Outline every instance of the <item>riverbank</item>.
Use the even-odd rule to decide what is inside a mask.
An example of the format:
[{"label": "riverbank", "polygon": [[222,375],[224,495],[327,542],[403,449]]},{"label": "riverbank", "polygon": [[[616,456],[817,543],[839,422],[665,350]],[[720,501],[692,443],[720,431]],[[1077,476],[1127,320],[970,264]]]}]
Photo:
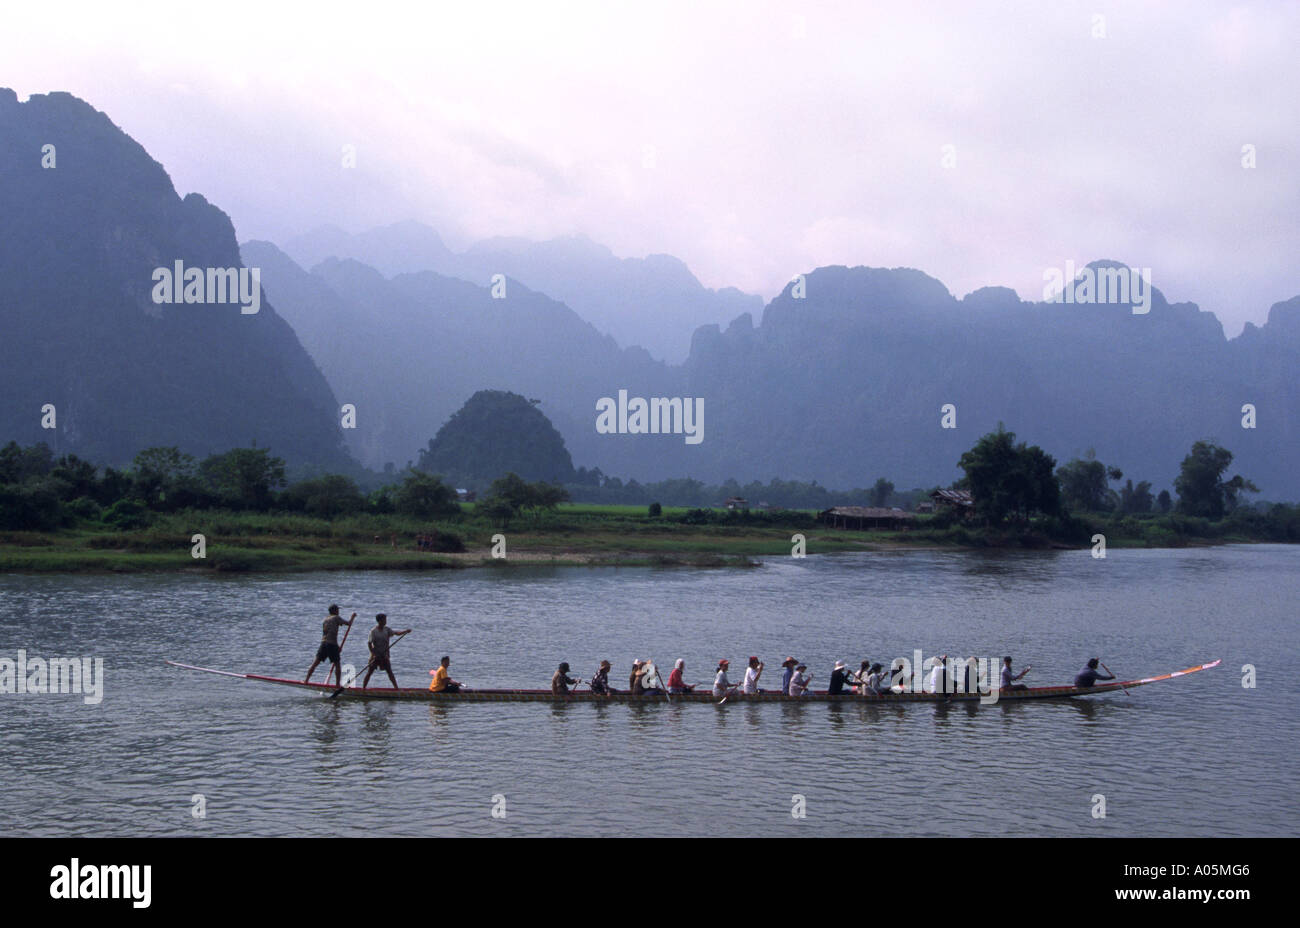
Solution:
[{"label": "riverbank", "polygon": [[796,554],[801,540],[805,554],[894,549],[1091,548],[1095,534],[1105,534],[1107,547],[1164,547],[1290,540],[1242,518],[1216,523],[1176,516],[1108,517],[1036,523],[1014,529],[987,529],[922,515],[905,531],[855,531],[827,528],[810,511],[736,512],[667,508],[652,517],[644,507],[564,504],[555,511],[502,526],[485,520],[466,507],[459,517],[431,522],[396,516],[353,516],[330,520],[291,514],[190,511],[161,515],[147,525],[125,530],[89,522],[55,532],[0,532],[0,570],[67,573],[200,570],[226,572],[344,570],[434,570],[521,565],[745,567],[757,565],[756,557]]}]

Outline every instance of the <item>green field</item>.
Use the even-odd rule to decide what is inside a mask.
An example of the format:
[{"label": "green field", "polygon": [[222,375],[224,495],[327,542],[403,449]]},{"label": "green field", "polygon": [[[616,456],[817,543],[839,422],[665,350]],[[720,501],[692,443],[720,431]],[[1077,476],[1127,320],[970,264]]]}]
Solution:
[{"label": "green field", "polygon": [[[34,571],[214,570],[218,571],[368,569],[417,570],[530,563],[729,566],[748,565],[752,556],[789,553],[793,531],[804,531],[811,551],[860,550],[871,540],[860,534],[782,525],[690,525],[672,520],[689,510],[668,506],[659,518],[650,518],[642,506],[566,504],[538,518],[519,518],[503,529],[476,516],[468,505],[459,517],[430,523],[399,516],[356,516],[330,520],[299,515],[206,511],[159,515],[148,527],[124,531],[91,524],[57,532],[0,532],[0,569]],[[415,535],[434,532],[459,550],[416,551]],[[191,556],[193,534],[206,536],[206,558]],[[506,558],[492,558],[493,535],[505,535]],[[812,513],[798,513],[798,520],[811,522]]]},{"label": "green field", "polygon": [[[453,518],[431,522],[395,515],[356,515],[329,520],[305,515],[204,510],[155,515],[148,526],[124,531],[90,521],[58,532],[0,532],[0,570],[57,572],[211,570],[222,572],[323,570],[429,570],[545,563],[576,565],[749,566],[757,556],[790,555],[795,533],[804,535],[807,554],[903,547],[998,548],[1089,547],[1092,532],[1106,533],[1108,547],[1161,547],[1213,543],[1274,540],[1242,520],[1212,523],[1175,516],[1131,517],[1101,516],[1072,524],[1067,537],[1052,523],[998,530],[948,524],[925,515],[908,531],[849,531],[821,526],[809,510],[743,513],[667,507],[655,518],[642,506],[571,503],[546,513],[514,519],[506,528],[488,521],[467,505]],[[415,536],[424,533],[437,533],[437,551],[416,550]],[[206,537],[206,557],[193,558],[191,538],[198,532]],[[506,558],[493,558],[493,537],[505,536]]]}]

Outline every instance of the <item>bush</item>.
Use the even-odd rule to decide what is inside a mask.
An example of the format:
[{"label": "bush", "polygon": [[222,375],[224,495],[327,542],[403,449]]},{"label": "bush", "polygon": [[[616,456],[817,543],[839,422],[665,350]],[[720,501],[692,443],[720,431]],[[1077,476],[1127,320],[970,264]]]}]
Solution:
[{"label": "bush", "polygon": [[944,506],[937,509],[935,513],[929,520],[928,527],[938,530],[948,529],[965,521],[954,506]]},{"label": "bush", "polygon": [[1152,547],[1171,547],[1177,544],[1178,536],[1168,529],[1156,524],[1149,524],[1144,528],[1143,538],[1146,545]]},{"label": "bush", "polygon": [[450,553],[458,553],[466,551],[461,537],[451,533],[435,531],[427,534],[431,536],[431,550],[435,552]]},{"label": "bush", "polygon": [[648,516],[651,518],[659,518],[662,514],[662,506],[658,501],[650,503],[648,510]]},{"label": "bush", "polygon": [[1068,515],[1046,517],[1037,525],[1045,535],[1051,539],[1063,542],[1080,543],[1088,543],[1093,533],[1093,528],[1087,523],[1077,517]]},{"label": "bush", "polygon": [[440,477],[409,470],[402,483],[393,494],[392,501],[397,513],[421,519],[451,518],[461,513],[454,488],[443,483]]},{"label": "bush", "polygon": [[813,514],[795,510],[776,509],[772,510],[735,510],[694,508],[676,517],[673,521],[689,525],[741,525],[745,526],[766,525],[800,528],[815,528],[818,520]]},{"label": "bush", "polygon": [[92,499],[83,496],[76,499],[67,505],[67,511],[74,518],[83,521],[99,521],[103,513],[102,507]]},{"label": "bush", "polygon": [[328,475],[323,477],[302,481],[289,487],[281,496],[281,503],[289,509],[328,519],[360,511],[366,504],[366,498],[362,496],[355,482],[346,476]]},{"label": "bush", "polygon": [[1155,521],[1158,526],[1169,530],[1181,537],[1211,537],[1214,533],[1212,524],[1209,519],[1202,517],[1196,517],[1176,512]]},{"label": "bush", "polygon": [[152,517],[142,501],[134,499],[123,499],[116,502],[105,511],[101,518],[102,522],[119,530],[131,530],[145,527],[150,524]]},{"label": "bush", "polygon": [[53,481],[45,479],[35,479],[20,485],[8,484],[0,486],[0,529],[32,531],[52,530],[61,527],[67,520],[67,513]]},{"label": "bush", "polygon": [[1115,529],[1117,537],[1124,538],[1140,538],[1144,537],[1146,527],[1144,522],[1131,516],[1126,516],[1116,522]]}]

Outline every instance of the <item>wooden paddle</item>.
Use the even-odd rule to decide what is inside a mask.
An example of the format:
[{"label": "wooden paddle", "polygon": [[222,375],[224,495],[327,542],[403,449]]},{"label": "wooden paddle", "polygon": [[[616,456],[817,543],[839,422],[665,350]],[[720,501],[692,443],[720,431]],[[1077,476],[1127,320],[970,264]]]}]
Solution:
[{"label": "wooden paddle", "polygon": [[341,653],[350,633],[351,628],[355,622],[357,615],[354,611],[347,626],[342,642],[339,646],[339,662],[333,664],[328,668],[325,682],[326,686],[337,667],[341,675]]},{"label": "wooden paddle", "polygon": [[[348,687],[340,685],[328,698],[333,700]],[[398,640],[389,643],[389,651],[403,638],[409,633],[400,634],[393,636]],[[375,663],[377,656],[372,657],[363,670],[362,673],[368,672]],[[353,681],[357,678],[354,676]],[[361,674],[356,675],[361,677]]]},{"label": "wooden paddle", "polygon": [[654,668],[654,675],[653,680],[657,688],[661,689],[665,696],[667,702],[672,703],[671,695],[659,674],[658,666],[651,661],[651,664]]},{"label": "wooden paddle", "polygon": [[577,688],[585,682],[580,678],[574,677],[571,685],[572,689],[566,689],[562,694],[558,694],[552,691],[553,696],[563,695],[568,696],[576,693]]},{"label": "wooden paddle", "polygon": [[[1106,670],[1107,673],[1111,674],[1116,677],[1116,681],[1118,682],[1118,677],[1103,663],[1101,663],[1102,668]],[[1122,690],[1131,698],[1131,692],[1124,687],[1122,681],[1119,684]]]}]

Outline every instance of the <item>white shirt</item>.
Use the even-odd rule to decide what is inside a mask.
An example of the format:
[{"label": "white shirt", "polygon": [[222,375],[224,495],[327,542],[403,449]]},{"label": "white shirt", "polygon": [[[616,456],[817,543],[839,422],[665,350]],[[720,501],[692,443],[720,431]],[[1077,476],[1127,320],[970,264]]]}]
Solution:
[{"label": "white shirt", "polygon": [[945,690],[945,666],[942,664],[935,664],[930,675],[929,684],[931,692],[938,693],[943,693]]},{"label": "white shirt", "polygon": [[806,689],[810,679],[800,672],[796,671],[791,679],[789,693],[792,696],[800,696]]},{"label": "white shirt", "polygon": [[725,695],[726,690],[730,689],[730,685],[725,670],[719,670],[716,675],[713,688],[713,692],[715,696],[720,696]]},{"label": "white shirt", "polygon": [[757,669],[751,666],[746,668],[742,689],[745,694],[756,694],[758,691],[757,683],[758,677],[758,673]]}]

